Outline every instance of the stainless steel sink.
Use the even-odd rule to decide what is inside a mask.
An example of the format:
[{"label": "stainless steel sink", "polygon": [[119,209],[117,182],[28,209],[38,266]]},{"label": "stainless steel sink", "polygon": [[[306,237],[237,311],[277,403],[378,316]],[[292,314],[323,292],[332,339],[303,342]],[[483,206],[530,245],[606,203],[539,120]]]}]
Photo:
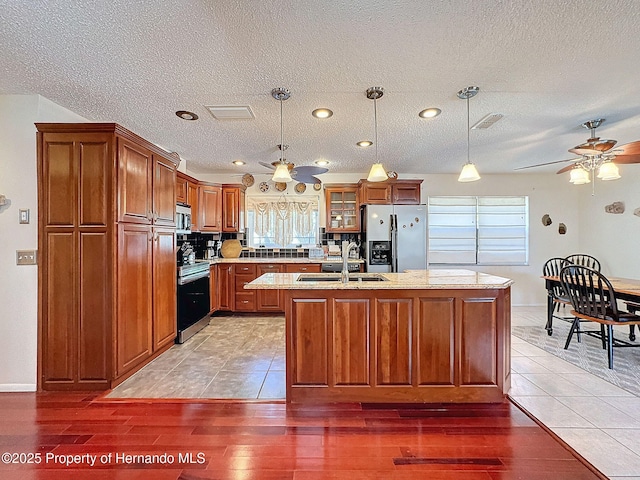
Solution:
[{"label": "stainless steel sink", "polygon": [[[341,275],[333,273],[321,273],[319,274],[300,274],[296,281],[307,282],[341,282]],[[387,281],[389,280],[382,275],[373,273],[368,274],[365,273],[361,274],[349,274],[349,282],[374,282]]]}]

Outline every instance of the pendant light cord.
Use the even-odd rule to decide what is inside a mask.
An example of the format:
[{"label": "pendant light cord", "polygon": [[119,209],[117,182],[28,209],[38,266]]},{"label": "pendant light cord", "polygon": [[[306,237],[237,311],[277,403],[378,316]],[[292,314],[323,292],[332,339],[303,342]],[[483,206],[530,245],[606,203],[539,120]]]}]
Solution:
[{"label": "pendant light cord", "polygon": [[378,143],[377,122],[377,98],[374,98],[374,137],[376,153],[376,163],[379,163],[378,158]]},{"label": "pendant light cord", "polygon": [[280,104],[281,124],[281,145],[280,143],[281,156],[280,163],[284,164],[284,151],[283,130],[283,100],[281,95],[280,97]]},{"label": "pendant light cord", "polygon": [[467,107],[467,164],[471,163],[470,162],[470,112],[469,101],[469,97],[468,95],[466,99]]}]

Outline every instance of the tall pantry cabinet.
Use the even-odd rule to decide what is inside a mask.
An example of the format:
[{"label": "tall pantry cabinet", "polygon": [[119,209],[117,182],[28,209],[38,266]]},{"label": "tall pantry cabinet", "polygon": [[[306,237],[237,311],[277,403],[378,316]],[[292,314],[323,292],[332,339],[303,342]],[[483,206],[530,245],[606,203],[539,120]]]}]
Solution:
[{"label": "tall pantry cabinet", "polygon": [[45,124],[37,123],[38,163],[39,251],[39,388],[46,390],[96,390],[112,388],[172,345],[176,335],[175,181],[178,158],[116,124],[110,123],[62,124]]}]

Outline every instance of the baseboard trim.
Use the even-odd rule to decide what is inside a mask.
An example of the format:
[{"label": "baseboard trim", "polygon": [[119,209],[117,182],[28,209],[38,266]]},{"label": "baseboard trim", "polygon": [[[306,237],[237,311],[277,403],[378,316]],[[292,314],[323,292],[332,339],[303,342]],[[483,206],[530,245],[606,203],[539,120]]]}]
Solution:
[{"label": "baseboard trim", "polygon": [[35,392],[37,388],[36,389],[36,384],[0,384],[0,392]]}]

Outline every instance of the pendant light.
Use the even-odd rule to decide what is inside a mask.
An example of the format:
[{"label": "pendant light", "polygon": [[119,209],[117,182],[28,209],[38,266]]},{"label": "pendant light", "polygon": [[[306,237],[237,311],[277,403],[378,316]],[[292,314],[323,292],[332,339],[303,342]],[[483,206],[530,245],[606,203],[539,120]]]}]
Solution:
[{"label": "pendant light", "polygon": [[377,105],[376,101],[383,96],[385,90],[381,87],[370,87],[366,92],[366,98],[374,100],[374,121],[375,135],[374,139],[375,151],[375,161],[370,170],[367,181],[372,182],[379,182],[387,180],[388,178],[386,171],[378,159],[378,147],[377,124]]},{"label": "pendant light", "polygon": [[470,160],[470,122],[469,103],[469,99],[475,96],[479,91],[479,87],[470,86],[460,90],[457,94],[458,98],[462,99],[466,99],[467,107],[467,162],[463,167],[458,179],[459,182],[471,182],[479,180],[481,178],[474,164]]},{"label": "pendant light", "polygon": [[272,89],[271,93],[274,98],[280,102],[280,128],[281,132],[280,149],[281,154],[279,163],[277,166],[272,178],[272,181],[277,182],[291,182],[292,178],[289,172],[289,165],[285,162],[284,153],[286,146],[283,139],[283,101],[284,101],[290,98],[290,93],[288,89],[281,87]]}]

